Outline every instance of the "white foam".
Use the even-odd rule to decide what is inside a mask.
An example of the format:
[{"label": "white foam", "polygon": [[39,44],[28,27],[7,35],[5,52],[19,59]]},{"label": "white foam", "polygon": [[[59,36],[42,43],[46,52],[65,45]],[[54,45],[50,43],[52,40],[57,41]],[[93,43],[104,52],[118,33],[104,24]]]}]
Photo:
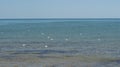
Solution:
[{"label": "white foam", "polygon": [[41,33],[41,35],[45,35],[45,33]]},{"label": "white foam", "polygon": [[54,40],[52,37],[50,40]]},{"label": "white foam", "polygon": [[100,41],[102,39],[99,38],[96,40]]},{"label": "white foam", "polygon": [[45,45],[45,49],[46,48],[49,46]]},{"label": "white foam", "polygon": [[28,44],[22,44],[23,48],[24,47]]},{"label": "white foam", "polygon": [[67,38],[64,40],[68,41],[70,39]]},{"label": "white foam", "polygon": [[79,34],[82,35],[82,33]]},{"label": "white foam", "polygon": [[50,37],[51,36],[46,37],[49,39]]}]

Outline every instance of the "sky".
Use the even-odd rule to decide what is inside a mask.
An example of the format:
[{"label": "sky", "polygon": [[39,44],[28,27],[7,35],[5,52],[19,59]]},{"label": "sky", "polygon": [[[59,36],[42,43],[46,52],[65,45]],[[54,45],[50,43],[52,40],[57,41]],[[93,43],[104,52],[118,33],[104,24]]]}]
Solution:
[{"label": "sky", "polygon": [[120,0],[0,0],[0,18],[120,18]]}]

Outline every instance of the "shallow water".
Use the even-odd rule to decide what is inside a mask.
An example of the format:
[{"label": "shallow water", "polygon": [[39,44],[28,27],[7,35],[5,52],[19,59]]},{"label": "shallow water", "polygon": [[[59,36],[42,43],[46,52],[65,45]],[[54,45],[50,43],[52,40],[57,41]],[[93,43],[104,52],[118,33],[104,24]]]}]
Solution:
[{"label": "shallow water", "polygon": [[[0,20],[0,58],[5,59],[12,58],[13,60],[16,56],[19,57],[22,55],[26,55],[27,57],[30,53],[31,54],[36,57],[36,54],[38,57],[38,55],[43,58],[45,54],[48,57],[50,55],[54,57],[55,56],[91,56],[89,57],[94,56],[104,58],[114,58],[119,60],[120,54],[120,23],[120,19],[78,19],[74,20],[72,19],[64,20],[66,19],[57,20],[51,19],[53,20],[47,19],[42,20],[40,19],[28,19],[24,20],[20,19],[22,20]],[[107,67],[106,65],[107,63],[109,67],[109,62],[107,62],[105,64],[101,62],[97,62],[92,65],[96,65],[99,67],[101,65],[103,65],[103,67]],[[111,63],[115,63],[114,65],[119,66],[119,65],[116,61],[114,62],[110,62]],[[75,66],[77,62],[75,60],[74,64]],[[45,55],[45,57],[44,60],[46,57]],[[61,60],[64,61],[66,60]],[[82,63],[84,62],[79,62]],[[85,67],[87,66],[82,66]]]}]

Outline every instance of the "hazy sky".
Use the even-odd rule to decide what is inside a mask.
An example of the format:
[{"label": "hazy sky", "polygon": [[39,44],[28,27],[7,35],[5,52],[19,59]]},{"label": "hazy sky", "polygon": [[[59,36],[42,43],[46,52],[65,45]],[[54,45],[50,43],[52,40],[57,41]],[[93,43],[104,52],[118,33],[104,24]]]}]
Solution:
[{"label": "hazy sky", "polygon": [[0,0],[0,18],[120,18],[120,0]]}]

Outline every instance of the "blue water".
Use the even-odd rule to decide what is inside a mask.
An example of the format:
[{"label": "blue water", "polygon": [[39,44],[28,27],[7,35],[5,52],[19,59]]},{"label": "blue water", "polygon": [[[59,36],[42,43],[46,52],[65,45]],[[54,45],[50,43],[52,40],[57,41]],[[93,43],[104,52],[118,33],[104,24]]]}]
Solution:
[{"label": "blue water", "polygon": [[4,54],[5,52],[14,51],[15,51],[15,54],[22,53],[24,54],[29,53],[46,54],[51,54],[70,55],[85,55],[90,56],[88,55],[95,56],[114,57],[120,57],[120,19],[20,19],[7,20],[3,19],[5,20],[0,20],[0,54]]}]

